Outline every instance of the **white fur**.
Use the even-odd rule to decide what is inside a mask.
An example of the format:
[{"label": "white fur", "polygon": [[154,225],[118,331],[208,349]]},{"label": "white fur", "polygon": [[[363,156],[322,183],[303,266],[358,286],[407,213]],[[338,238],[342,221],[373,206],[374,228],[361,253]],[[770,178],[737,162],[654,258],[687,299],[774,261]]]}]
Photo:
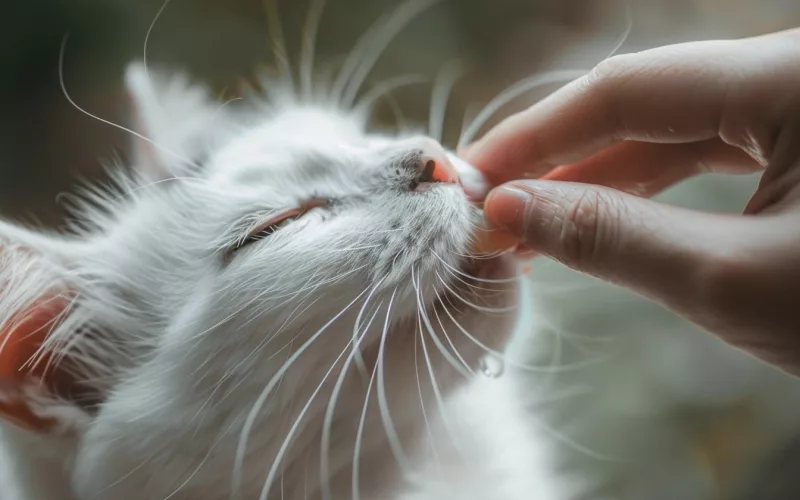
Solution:
[{"label": "white fur", "polygon": [[[479,362],[487,350],[500,351],[513,328],[514,313],[499,313],[516,302],[512,265],[504,258],[469,260],[471,234],[481,216],[458,186],[439,184],[413,189],[421,153],[435,147],[428,138],[402,134],[387,136],[368,133],[362,116],[319,103],[224,109],[224,132],[217,127],[220,105],[182,79],[150,78],[142,66],[133,66],[126,77],[153,149],[137,156],[145,182],[123,178],[109,193],[89,191],[74,236],[45,235],[0,223],[0,281],[8,284],[0,297],[1,321],[46,293],[59,292],[71,300],[70,308],[47,341],[102,403],[80,418],[61,418],[69,433],[77,444],[67,469],[77,499],[383,498],[556,498],[544,460],[515,396],[514,369],[494,380],[480,376]],[[284,210],[298,207],[310,198],[330,199],[331,206],[316,208],[263,240],[231,252],[250,230]],[[475,183],[481,180],[463,162],[457,168]],[[466,278],[472,271],[505,284]]]}]

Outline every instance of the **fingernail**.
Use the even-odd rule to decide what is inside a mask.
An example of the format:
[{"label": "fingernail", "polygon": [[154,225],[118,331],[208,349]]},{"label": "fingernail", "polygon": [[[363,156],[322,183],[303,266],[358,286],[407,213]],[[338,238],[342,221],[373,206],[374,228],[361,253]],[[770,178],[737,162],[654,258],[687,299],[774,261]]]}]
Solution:
[{"label": "fingernail", "polygon": [[484,206],[484,212],[486,217],[495,225],[499,227],[510,231],[515,234],[520,235],[524,233],[523,216],[526,204],[532,199],[532,195],[528,192],[522,190],[511,185],[506,185],[495,189],[488,194]]}]

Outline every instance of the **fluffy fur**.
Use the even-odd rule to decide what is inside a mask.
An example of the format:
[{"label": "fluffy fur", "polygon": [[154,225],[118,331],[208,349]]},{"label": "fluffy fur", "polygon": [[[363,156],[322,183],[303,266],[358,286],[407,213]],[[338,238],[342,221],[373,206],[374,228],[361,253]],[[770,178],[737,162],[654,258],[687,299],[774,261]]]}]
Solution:
[{"label": "fluffy fur", "polygon": [[[70,235],[43,234],[0,222],[0,326],[45,295],[63,298],[70,306],[54,325],[44,349],[58,355],[56,367],[77,377],[82,397],[66,394],[37,408],[59,418],[61,437],[75,443],[66,464],[72,490],[78,499],[364,498],[369,499],[558,498],[544,459],[517,403],[512,366],[499,378],[481,376],[481,358],[499,354],[513,326],[516,292],[513,263],[503,256],[471,256],[470,238],[481,215],[457,185],[418,185],[419,169],[425,155],[447,154],[433,139],[413,133],[377,134],[368,130],[366,106],[350,105],[372,61],[375,48],[365,44],[361,59],[348,60],[330,92],[292,92],[283,80],[267,82],[268,95],[231,103],[214,102],[202,87],[134,65],[126,74],[141,131],[134,176],[118,174],[114,189],[85,191]],[[312,200],[325,202],[260,240],[239,248],[253,230],[283,212]],[[432,2],[412,0],[371,37],[379,46],[383,37]],[[476,174],[450,156],[467,179]]]}]

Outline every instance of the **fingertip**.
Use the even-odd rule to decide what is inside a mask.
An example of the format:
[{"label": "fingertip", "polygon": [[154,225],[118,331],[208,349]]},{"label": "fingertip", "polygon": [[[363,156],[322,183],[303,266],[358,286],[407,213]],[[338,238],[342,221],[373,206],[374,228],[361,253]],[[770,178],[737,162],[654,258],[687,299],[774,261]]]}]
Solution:
[{"label": "fingertip", "polygon": [[517,234],[521,234],[523,214],[526,206],[532,195],[513,184],[506,184],[492,190],[487,196],[484,205],[484,211],[486,218],[498,227],[509,230]]}]

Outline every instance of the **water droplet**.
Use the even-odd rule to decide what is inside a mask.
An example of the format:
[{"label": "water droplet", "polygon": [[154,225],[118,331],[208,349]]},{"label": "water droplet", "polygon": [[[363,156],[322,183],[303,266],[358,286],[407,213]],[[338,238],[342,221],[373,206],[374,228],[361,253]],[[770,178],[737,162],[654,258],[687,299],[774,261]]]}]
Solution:
[{"label": "water droplet", "polygon": [[480,369],[484,376],[491,378],[496,378],[500,377],[503,373],[504,369],[504,362],[501,358],[493,356],[485,356],[481,361],[480,365]]}]

